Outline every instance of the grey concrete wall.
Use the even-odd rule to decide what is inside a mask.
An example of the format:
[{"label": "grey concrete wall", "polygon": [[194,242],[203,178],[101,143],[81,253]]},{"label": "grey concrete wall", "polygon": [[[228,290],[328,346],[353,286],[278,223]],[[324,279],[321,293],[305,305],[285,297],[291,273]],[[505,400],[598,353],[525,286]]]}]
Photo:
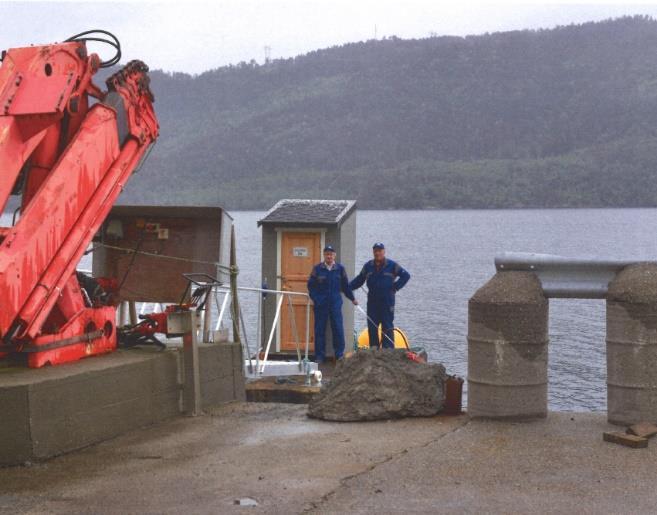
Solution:
[{"label": "grey concrete wall", "polygon": [[201,382],[201,391],[203,406],[205,408],[232,401],[246,401],[245,386],[245,379],[243,371],[242,350],[240,346],[232,343],[220,343],[218,344],[202,344],[199,351]]},{"label": "grey concrete wall", "polygon": [[[182,353],[174,349],[164,352],[145,350],[118,351],[109,355],[85,359],[77,363],[42,369],[5,369],[0,376],[0,405],[2,409],[0,420],[0,465],[13,464],[50,457],[84,447],[113,437],[133,429],[150,425],[180,414],[181,398],[180,370],[182,366]],[[201,387],[204,408],[233,400],[245,400],[245,391],[240,346],[233,344],[201,344],[199,351],[201,367]]]},{"label": "grey concrete wall", "polygon": [[0,404],[2,411],[0,419],[0,465],[22,463],[30,459],[32,455],[32,448],[30,439],[25,436],[30,434],[30,425],[28,395],[27,388],[23,386],[11,386],[0,389]]}]

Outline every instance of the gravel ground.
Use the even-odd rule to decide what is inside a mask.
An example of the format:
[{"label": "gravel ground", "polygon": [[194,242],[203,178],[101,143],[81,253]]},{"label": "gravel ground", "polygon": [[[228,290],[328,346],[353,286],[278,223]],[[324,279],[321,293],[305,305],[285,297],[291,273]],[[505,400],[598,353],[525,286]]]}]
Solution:
[{"label": "gravel ground", "polygon": [[[226,405],[200,417],[176,419],[151,428],[139,430],[85,450],[27,466],[0,469],[0,513],[303,513],[485,512],[654,513],[657,499],[651,480],[657,465],[657,452],[654,447],[636,450],[602,442],[602,431],[610,429],[603,414],[551,413],[547,420],[523,424],[469,421],[467,417],[438,417],[367,423],[329,423],[306,418],[304,405],[242,404]],[[234,501],[249,498],[258,503],[255,507],[237,506]]]}]

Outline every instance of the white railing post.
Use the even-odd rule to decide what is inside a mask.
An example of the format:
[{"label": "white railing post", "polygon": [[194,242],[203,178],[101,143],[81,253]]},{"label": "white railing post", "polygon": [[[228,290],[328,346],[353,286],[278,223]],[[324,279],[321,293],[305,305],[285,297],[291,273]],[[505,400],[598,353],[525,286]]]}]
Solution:
[{"label": "white railing post", "polygon": [[[216,324],[215,325],[215,329],[216,331],[220,329],[224,314],[225,313],[229,298],[230,298],[229,291],[224,291],[224,299],[221,306]],[[217,299],[215,293],[215,300],[218,305]]]},{"label": "white railing post", "polygon": [[305,359],[307,363],[309,356],[310,327],[310,299],[308,296],[306,307],[306,323],[305,346]]},{"label": "white railing post", "polygon": [[281,292],[276,294],[279,295],[279,299],[277,305],[275,316],[272,324],[272,328],[270,332],[263,360],[261,367],[260,373],[261,375],[264,371],[272,342],[276,331],[283,301],[284,297],[281,293],[285,292]]},{"label": "white railing post", "polygon": [[[310,309],[311,305],[309,295],[303,292],[287,291],[246,287],[237,287],[238,291],[258,293],[257,316],[257,344],[255,348],[256,355],[255,362],[255,372],[260,375],[264,372],[281,317],[283,303],[287,297],[293,332],[297,351],[298,365],[301,370],[304,362],[308,362],[310,337]],[[269,332],[262,359],[260,355],[263,348],[262,341],[265,329],[262,325],[262,320],[264,307],[263,294],[275,294],[277,301],[275,315]],[[306,298],[305,360],[302,356],[300,337],[293,303],[291,301],[291,296],[300,296]],[[214,289],[215,295],[215,302],[219,311],[219,316],[216,323],[216,331],[221,326],[231,292],[230,287],[226,286],[219,286]],[[249,373],[253,370],[252,358],[246,335],[246,330],[244,318],[240,307],[239,321],[245,336],[246,351],[248,355],[248,363]],[[225,295],[220,309],[217,294],[220,293]]]}]

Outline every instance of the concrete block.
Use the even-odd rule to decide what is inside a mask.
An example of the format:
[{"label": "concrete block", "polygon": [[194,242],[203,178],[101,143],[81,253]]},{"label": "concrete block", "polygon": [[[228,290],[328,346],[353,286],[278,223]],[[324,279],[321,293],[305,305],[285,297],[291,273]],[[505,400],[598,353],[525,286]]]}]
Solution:
[{"label": "concrete block", "polygon": [[151,398],[149,409],[149,416],[152,424],[180,415],[182,411],[182,390],[178,387],[164,391],[154,392]]},{"label": "concrete block", "polygon": [[200,369],[202,377],[232,377],[234,371],[233,348],[237,346],[232,343],[221,343],[219,344],[203,344],[199,346],[199,353]]},{"label": "concrete block", "polygon": [[654,372],[657,368],[657,264],[636,264],[627,267],[621,271],[609,285],[607,300],[607,352],[608,418],[609,422],[620,425],[629,425],[643,421],[657,422],[657,377]]},{"label": "concrete block", "polygon": [[526,272],[499,272],[469,300],[468,339],[468,413],[474,417],[524,419],[545,417],[547,413],[548,312],[549,304],[543,293],[539,280],[534,274]]},{"label": "concrete block", "polygon": [[202,399],[204,408],[217,405],[235,400],[234,382],[232,377],[220,377],[202,381],[201,385]]},{"label": "concrete block", "polygon": [[[43,459],[87,446],[140,427],[147,426],[180,414],[182,389],[180,382],[182,361],[180,349],[171,349],[162,352],[151,349],[135,349],[129,351],[121,350],[109,355],[85,359],[76,363],[43,369],[5,368],[0,375],[0,402],[3,412],[0,422],[0,465],[16,464],[35,459]],[[210,345],[200,347],[201,363],[201,389],[205,408],[225,402],[244,399],[244,379],[241,360],[237,368],[232,367],[240,347],[233,344]]]},{"label": "concrete block", "polygon": [[151,368],[150,375],[150,385],[151,391],[155,393],[169,391],[172,387],[172,377],[176,377],[179,371],[179,362],[178,364],[179,353],[174,351],[162,352],[160,359],[153,359],[150,363]]}]

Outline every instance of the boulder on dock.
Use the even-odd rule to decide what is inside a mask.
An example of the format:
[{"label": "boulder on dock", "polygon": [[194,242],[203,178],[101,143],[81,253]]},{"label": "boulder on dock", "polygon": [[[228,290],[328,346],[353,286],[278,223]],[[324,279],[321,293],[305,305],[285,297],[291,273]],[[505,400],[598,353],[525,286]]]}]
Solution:
[{"label": "boulder on dock", "polygon": [[405,350],[400,349],[390,350],[362,350],[338,363],[332,378],[310,402],[308,414],[310,417],[333,421],[360,421],[429,416],[436,415],[443,407],[445,395],[444,390],[444,383],[446,376],[445,367],[441,364],[419,363],[408,358]]}]

